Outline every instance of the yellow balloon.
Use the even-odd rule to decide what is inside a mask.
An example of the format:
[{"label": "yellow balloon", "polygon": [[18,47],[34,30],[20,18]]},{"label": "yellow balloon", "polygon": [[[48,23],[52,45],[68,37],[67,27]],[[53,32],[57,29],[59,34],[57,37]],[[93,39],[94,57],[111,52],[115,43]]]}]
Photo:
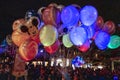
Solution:
[{"label": "yellow balloon", "polygon": [[55,42],[58,37],[58,33],[57,30],[54,26],[50,25],[47,25],[43,26],[43,27],[40,31],[39,38],[41,42],[44,46],[50,46]]}]

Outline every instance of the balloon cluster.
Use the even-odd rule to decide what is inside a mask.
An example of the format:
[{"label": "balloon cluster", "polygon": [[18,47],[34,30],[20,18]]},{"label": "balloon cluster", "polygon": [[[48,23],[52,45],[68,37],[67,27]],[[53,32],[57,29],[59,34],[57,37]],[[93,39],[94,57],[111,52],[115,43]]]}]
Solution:
[{"label": "balloon cluster", "polygon": [[[68,48],[72,47],[73,45],[77,47],[80,51],[84,52],[88,51],[92,42],[95,41],[96,46],[101,50],[103,50],[107,48],[107,46],[110,48],[112,48],[108,46],[112,46],[111,44],[114,43],[116,42],[112,41],[111,40],[110,35],[114,33],[115,31],[115,24],[111,21],[106,21],[104,24],[103,18],[100,16],[98,16],[98,12],[97,12],[96,8],[90,5],[87,5],[82,8],[78,5],[73,4],[65,7],[66,6],[54,4],[51,4],[46,7],[42,7],[38,10],[37,14],[34,10],[30,10],[26,12],[25,18],[14,21],[13,26],[12,40],[19,48],[19,52],[21,56],[25,61],[30,61],[28,60],[34,59],[38,52],[38,45],[41,44],[44,46],[44,50],[49,53],[52,54],[56,52],[59,48],[61,44]],[[120,45],[120,38],[115,38],[118,39],[119,39],[119,47]],[[60,37],[62,37],[62,41],[60,41]],[[112,43],[110,44],[109,43],[110,41]]]}]

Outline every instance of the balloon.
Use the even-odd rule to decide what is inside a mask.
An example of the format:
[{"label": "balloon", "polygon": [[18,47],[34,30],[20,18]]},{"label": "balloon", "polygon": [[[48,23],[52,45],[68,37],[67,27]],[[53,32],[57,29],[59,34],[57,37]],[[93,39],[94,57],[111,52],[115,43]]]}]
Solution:
[{"label": "balloon", "polygon": [[50,7],[45,8],[44,12],[43,10],[42,18],[45,24],[55,25],[55,26],[59,24],[60,22],[60,12],[57,8],[53,6],[48,6]]},{"label": "balloon", "polygon": [[41,42],[44,46],[50,46],[56,41],[58,37],[58,33],[56,28],[54,26],[50,25],[46,25],[44,26],[42,27],[44,28],[41,28],[39,36],[39,38]]},{"label": "balloon", "polygon": [[14,31],[12,34],[12,40],[15,45],[19,46],[28,39],[31,37],[26,33],[22,33],[17,31]]},{"label": "balloon", "polygon": [[42,14],[46,7],[42,7],[40,8],[39,8],[37,13],[40,15],[42,15]]},{"label": "balloon", "polygon": [[23,19],[17,19],[19,20],[15,20],[13,23],[12,27],[13,31],[18,30],[19,29],[21,25],[25,23],[25,20]]},{"label": "balloon", "polygon": [[19,53],[23,60],[28,61],[29,61],[35,58],[36,55],[38,51],[38,44],[34,41],[30,39],[27,40],[20,45],[19,49]]},{"label": "balloon", "polygon": [[65,34],[64,36],[63,34],[62,41],[64,46],[68,48],[72,47],[73,45],[70,40],[69,38],[69,34]]},{"label": "balloon", "polygon": [[113,35],[110,37],[110,41],[108,45],[107,44],[108,48],[113,49],[115,49],[119,47],[120,45],[120,37],[117,35]]},{"label": "balloon", "polygon": [[31,25],[37,27],[35,28],[39,28],[39,27],[41,23],[38,17],[30,17],[30,18],[27,23],[28,23],[30,27]]},{"label": "balloon", "polygon": [[98,15],[98,13],[95,7],[91,6],[92,5],[88,5],[84,7],[80,10],[80,19],[83,24],[87,26],[89,26],[93,24],[96,20]]},{"label": "balloon", "polygon": [[110,34],[113,34],[115,31],[115,25],[112,21],[109,21],[105,22],[105,23],[102,29],[102,30]]},{"label": "balloon", "polygon": [[50,46],[46,46],[44,47],[47,52],[51,54],[55,53],[58,49],[60,45],[60,43],[58,39],[54,44]]},{"label": "balloon", "polygon": [[61,20],[63,23],[64,24],[68,26],[71,26],[77,24],[79,20],[79,11],[73,6],[71,5],[66,7],[62,10],[61,15]]},{"label": "balloon", "polygon": [[85,62],[82,57],[78,56],[77,56],[72,60],[72,64],[76,67],[80,67],[82,64],[86,63]]},{"label": "balloon", "polygon": [[94,25],[90,25],[92,26],[83,26],[86,30],[88,35],[88,39],[90,39],[94,36],[95,32]]},{"label": "balloon", "polygon": [[90,43],[89,40],[86,40],[86,41],[82,46],[78,47],[78,51],[79,50],[83,52],[87,52],[90,47]]},{"label": "balloon", "polygon": [[69,36],[71,41],[74,45],[79,46],[83,45],[87,38],[88,37],[87,34],[86,30],[82,27],[76,27],[74,28],[70,31],[70,32]]},{"label": "balloon", "polygon": [[99,15],[95,23],[95,30],[97,31],[102,29],[103,27],[104,21],[102,17],[100,16]]},{"label": "balloon", "polygon": [[97,47],[101,50],[102,50],[106,49],[108,44],[110,40],[110,35],[107,33],[103,31],[99,31],[99,32],[96,37],[95,39],[95,43]]}]

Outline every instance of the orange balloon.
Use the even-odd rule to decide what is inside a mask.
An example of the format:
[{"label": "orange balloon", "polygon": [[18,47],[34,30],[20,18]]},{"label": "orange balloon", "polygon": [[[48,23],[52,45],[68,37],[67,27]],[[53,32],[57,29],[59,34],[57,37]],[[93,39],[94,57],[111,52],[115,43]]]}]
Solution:
[{"label": "orange balloon", "polygon": [[23,60],[24,59],[25,61],[29,61],[33,59],[34,59],[38,51],[38,44],[34,41],[30,39],[27,40],[23,43],[20,45],[19,49],[19,53]]},{"label": "orange balloon", "polygon": [[24,24],[25,20],[23,19],[19,19],[14,21],[12,26],[13,30],[14,31],[19,29],[22,24]]},{"label": "orange balloon", "polygon": [[58,40],[52,45],[47,47],[47,46],[44,47],[47,52],[51,54],[55,53],[58,49],[60,45],[60,41]]},{"label": "orange balloon", "polygon": [[19,31],[14,31],[12,34],[12,40],[15,45],[19,46],[29,38],[31,37],[26,33],[18,32]]},{"label": "orange balloon", "polygon": [[109,21],[105,22],[105,23],[102,29],[102,30],[110,34],[113,34],[114,33],[116,29],[115,30],[115,26],[114,22],[110,21]]},{"label": "orange balloon", "polygon": [[45,24],[48,24],[56,26],[57,25],[60,23],[60,12],[57,8],[53,6],[48,6],[50,7],[45,8],[44,12],[43,10],[42,18]]}]

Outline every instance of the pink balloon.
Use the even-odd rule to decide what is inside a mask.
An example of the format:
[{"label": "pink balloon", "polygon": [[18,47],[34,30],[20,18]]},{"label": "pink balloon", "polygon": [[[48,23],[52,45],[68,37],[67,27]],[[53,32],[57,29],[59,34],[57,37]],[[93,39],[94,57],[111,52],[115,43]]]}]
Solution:
[{"label": "pink balloon", "polygon": [[103,27],[104,21],[102,17],[100,16],[98,16],[98,17],[95,24],[95,30],[97,31],[102,29]]},{"label": "pink balloon", "polygon": [[35,58],[36,55],[38,51],[38,44],[34,41],[31,39],[26,40],[24,43],[22,43],[19,48],[19,53],[23,60],[28,61],[29,61]]},{"label": "pink balloon", "polygon": [[90,47],[90,43],[88,39],[82,46],[78,47],[78,51],[79,50],[83,52],[87,52]]},{"label": "pink balloon", "polygon": [[44,47],[47,52],[51,54],[55,53],[58,49],[60,45],[60,41],[58,40],[51,46],[45,47],[47,46]]},{"label": "pink balloon", "polygon": [[50,24],[55,26],[59,24],[60,22],[60,12],[56,7],[52,6],[48,6],[47,9],[46,7],[42,14],[42,18],[45,24]]},{"label": "pink balloon", "polygon": [[110,34],[113,34],[115,31],[115,25],[113,21],[109,21],[105,22],[105,23],[102,29],[102,30]]}]

